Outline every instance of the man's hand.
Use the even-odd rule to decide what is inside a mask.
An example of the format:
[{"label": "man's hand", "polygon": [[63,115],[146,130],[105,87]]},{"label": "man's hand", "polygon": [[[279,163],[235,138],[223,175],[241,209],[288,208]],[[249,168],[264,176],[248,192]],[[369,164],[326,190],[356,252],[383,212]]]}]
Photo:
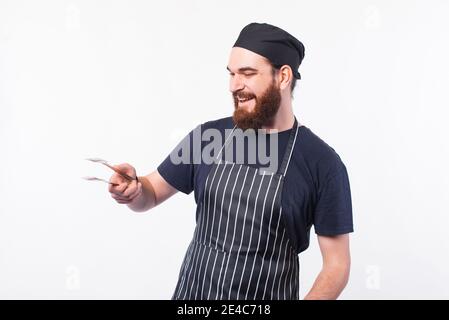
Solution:
[{"label": "man's hand", "polygon": [[118,203],[123,204],[129,204],[137,197],[142,193],[142,184],[136,180],[136,171],[134,167],[126,163],[114,166],[115,168],[128,175],[135,179],[131,181],[123,177],[119,173],[114,173],[109,180],[110,182],[118,185],[109,184],[109,191],[111,195]]},{"label": "man's hand", "polygon": [[[162,178],[156,169],[155,171],[145,176],[139,176],[138,181],[134,179],[131,181],[123,177],[119,173],[114,173],[108,181],[117,185],[110,184],[109,191],[113,199],[114,199],[121,204],[127,204],[130,209],[136,212],[143,212],[152,208],[161,203],[176,193],[178,191]],[[114,166],[117,169],[133,178],[136,178],[136,171],[134,167],[126,163]]]},{"label": "man's hand", "polygon": [[326,300],[337,299],[340,294],[348,282],[350,270],[349,234],[342,234],[344,235],[332,236],[318,236],[319,244],[323,259],[323,267],[312,288],[304,299],[307,300]]}]

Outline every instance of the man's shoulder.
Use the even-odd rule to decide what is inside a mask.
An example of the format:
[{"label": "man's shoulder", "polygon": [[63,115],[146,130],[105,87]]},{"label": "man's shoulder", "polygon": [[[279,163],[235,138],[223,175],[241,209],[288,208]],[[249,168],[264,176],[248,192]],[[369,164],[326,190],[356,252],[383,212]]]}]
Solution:
[{"label": "man's shoulder", "polygon": [[307,166],[315,172],[323,173],[326,175],[330,174],[332,175],[337,173],[345,167],[343,162],[336,150],[325,141],[321,137],[306,126],[302,126],[299,131],[296,151],[295,153],[302,159],[303,159]]},{"label": "man's shoulder", "polygon": [[308,152],[304,152],[304,155],[308,155],[310,157],[315,158],[319,158],[333,155],[336,153],[334,148],[330,146],[327,142],[308,127],[304,125],[300,127],[297,139],[299,145],[302,150]]}]

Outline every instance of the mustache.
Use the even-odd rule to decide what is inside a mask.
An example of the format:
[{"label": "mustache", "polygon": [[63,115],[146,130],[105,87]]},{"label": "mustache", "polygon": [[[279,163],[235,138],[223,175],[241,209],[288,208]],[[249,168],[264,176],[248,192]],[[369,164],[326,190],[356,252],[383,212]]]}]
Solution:
[{"label": "mustache", "polygon": [[241,99],[247,99],[256,98],[256,96],[255,95],[251,93],[241,92],[236,92],[232,94],[234,95],[233,96],[234,100]]}]

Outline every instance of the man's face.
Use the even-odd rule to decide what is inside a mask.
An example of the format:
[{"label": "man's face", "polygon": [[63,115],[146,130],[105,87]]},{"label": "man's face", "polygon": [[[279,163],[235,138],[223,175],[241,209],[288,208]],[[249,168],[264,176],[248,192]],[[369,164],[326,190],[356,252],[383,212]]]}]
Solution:
[{"label": "man's face", "polygon": [[258,129],[264,126],[270,126],[279,108],[281,100],[280,90],[276,80],[273,76],[272,66],[267,59],[253,52],[243,48],[238,47],[234,47],[231,51],[228,67],[230,74],[230,90],[233,96],[235,108],[233,118],[238,127],[244,130],[249,128]]}]

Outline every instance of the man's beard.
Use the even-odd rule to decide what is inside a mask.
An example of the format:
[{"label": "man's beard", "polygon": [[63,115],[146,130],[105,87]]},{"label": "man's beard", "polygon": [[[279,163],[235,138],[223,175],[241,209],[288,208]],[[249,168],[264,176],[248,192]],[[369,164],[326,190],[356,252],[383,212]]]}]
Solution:
[{"label": "man's beard", "polygon": [[[275,82],[273,82],[267,90],[259,97],[252,94],[239,93],[237,92],[233,94],[235,110],[233,116],[234,123],[243,130],[251,128],[256,130],[260,129],[264,126],[270,126],[273,124],[274,118],[280,108],[281,96],[280,89],[276,87]],[[254,98],[255,102],[254,110],[248,111],[238,106],[239,102],[237,96],[245,98]]]}]

